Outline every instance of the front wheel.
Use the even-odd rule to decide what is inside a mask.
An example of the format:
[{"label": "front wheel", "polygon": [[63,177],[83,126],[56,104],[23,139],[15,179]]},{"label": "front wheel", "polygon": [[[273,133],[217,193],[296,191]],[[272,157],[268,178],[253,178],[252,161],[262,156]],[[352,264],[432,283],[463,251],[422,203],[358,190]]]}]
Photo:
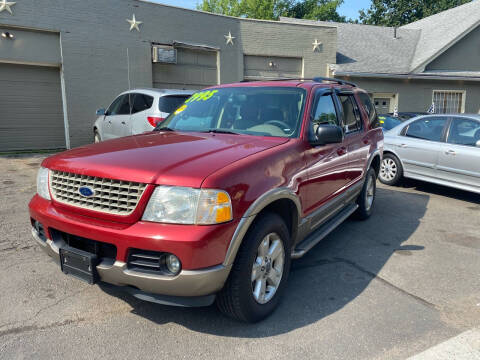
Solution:
[{"label": "front wheel", "polygon": [[364,184],[362,190],[357,199],[358,208],[355,214],[357,218],[361,220],[365,220],[369,218],[372,213],[376,195],[376,173],[374,168],[370,168],[367,173]]},{"label": "front wheel", "polygon": [[278,304],[285,288],[290,267],[290,246],[289,233],[283,220],[277,214],[265,214],[254,223],[244,239],[238,253],[227,283],[217,297],[217,307],[228,316],[246,322],[257,322],[265,318],[273,312]]},{"label": "front wheel", "polygon": [[384,184],[392,186],[397,185],[400,181],[402,177],[403,173],[403,169],[400,161],[397,157],[392,154],[385,154],[381,164],[379,175],[379,180]]}]

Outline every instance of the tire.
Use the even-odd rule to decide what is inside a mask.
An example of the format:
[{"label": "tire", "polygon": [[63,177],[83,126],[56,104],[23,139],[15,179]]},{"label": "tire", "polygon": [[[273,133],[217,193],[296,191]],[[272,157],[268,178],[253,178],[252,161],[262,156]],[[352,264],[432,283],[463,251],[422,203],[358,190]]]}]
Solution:
[{"label": "tire", "polygon": [[376,173],[374,168],[370,168],[367,173],[364,184],[362,190],[357,199],[358,208],[355,213],[356,218],[360,220],[364,220],[368,219],[371,215],[373,211],[376,195]]},{"label": "tire", "polygon": [[[290,236],[284,221],[277,214],[267,213],[254,222],[244,239],[238,253],[226,284],[217,296],[216,301],[218,307],[221,312],[230,317],[244,322],[255,323],[267,317],[276,309],[286,287],[291,261]],[[273,249],[276,249],[270,263],[265,260]],[[262,280],[266,285],[265,296],[261,297],[262,291]],[[280,264],[283,269],[280,276],[275,276],[279,272]],[[272,288],[276,284],[271,279],[278,281],[275,292]],[[281,264],[282,253],[276,254],[283,249],[283,264]],[[281,242],[282,248],[280,249],[277,241]],[[266,258],[261,254],[267,253]],[[269,246],[265,246],[267,239]]]},{"label": "tire", "polygon": [[399,159],[395,155],[391,154],[385,154],[382,160],[380,168],[379,177],[380,182],[387,185],[393,186],[398,184],[401,180],[403,176],[403,168],[401,163]]},{"label": "tire", "polygon": [[99,133],[96,129],[94,132],[94,143],[98,143],[102,141]]}]

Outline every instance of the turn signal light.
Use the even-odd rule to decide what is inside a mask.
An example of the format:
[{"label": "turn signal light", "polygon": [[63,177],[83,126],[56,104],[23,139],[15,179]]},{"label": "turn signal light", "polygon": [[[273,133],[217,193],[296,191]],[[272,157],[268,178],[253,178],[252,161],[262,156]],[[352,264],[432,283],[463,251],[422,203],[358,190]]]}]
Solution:
[{"label": "turn signal light", "polygon": [[154,127],[155,127],[160,123],[165,120],[165,118],[157,117],[147,117],[147,119],[150,125]]}]

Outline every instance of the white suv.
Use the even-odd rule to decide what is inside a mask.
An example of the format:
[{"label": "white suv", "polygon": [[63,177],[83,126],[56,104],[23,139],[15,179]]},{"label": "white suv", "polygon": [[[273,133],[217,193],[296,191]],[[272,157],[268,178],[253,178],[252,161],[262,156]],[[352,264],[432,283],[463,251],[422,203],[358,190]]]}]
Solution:
[{"label": "white suv", "polygon": [[94,125],[94,141],[99,142],[105,140],[151,131],[173,111],[179,107],[184,101],[195,92],[191,90],[142,89],[136,89],[124,92],[117,97],[107,109],[99,109],[96,113],[98,117]]}]

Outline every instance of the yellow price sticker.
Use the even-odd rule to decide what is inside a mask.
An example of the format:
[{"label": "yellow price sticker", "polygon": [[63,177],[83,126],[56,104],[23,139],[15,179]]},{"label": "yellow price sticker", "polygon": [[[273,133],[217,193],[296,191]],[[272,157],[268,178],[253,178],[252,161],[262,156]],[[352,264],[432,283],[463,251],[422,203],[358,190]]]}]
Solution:
[{"label": "yellow price sticker", "polygon": [[206,90],[208,91],[204,91],[193,94],[190,98],[185,101],[185,103],[188,103],[198,101],[206,101],[210,99],[214,94],[218,92],[218,90]]},{"label": "yellow price sticker", "polygon": [[187,107],[187,105],[185,104],[183,105],[174,112],[175,115],[177,115],[184,111]]}]

